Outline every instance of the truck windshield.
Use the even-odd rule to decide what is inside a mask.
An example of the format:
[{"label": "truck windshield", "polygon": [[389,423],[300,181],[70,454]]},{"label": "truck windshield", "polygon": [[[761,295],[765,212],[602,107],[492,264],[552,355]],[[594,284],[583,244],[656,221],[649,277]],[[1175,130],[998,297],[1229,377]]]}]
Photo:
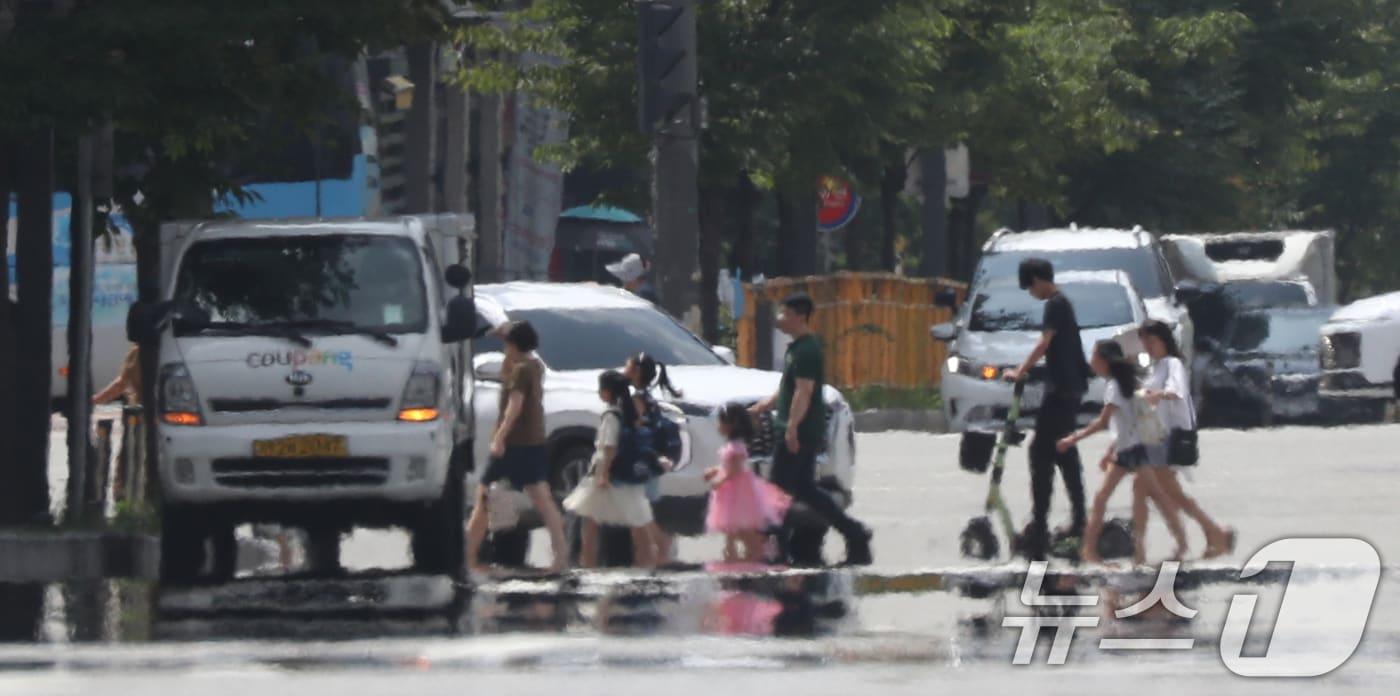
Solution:
[{"label": "truck windshield", "polygon": [[1256,312],[1241,315],[1237,320],[1230,346],[1234,351],[1260,353],[1275,355],[1286,355],[1312,352],[1318,349],[1321,328],[1328,318],[1328,312],[1287,311],[1274,313]]},{"label": "truck windshield", "polygon": [[[968,330],[983,332],[1006,331],[1039,331],[1042,326],[1044,303],[1031,297],[1028,293],[1013,286],[1004,285],[982,290],[975,296]],[[1109,327],[1134,324],[1134,316],[1131,299],[1124,287],[1113,283],[1066,283],[1059,287],[1074,306],[1077,320],[1082,329]]]},{"label": "truck windshield", "polygon": [[[252,332],[259,327],[294,327],[310,333],[420,333],[426,330],[427,307],[421,258],[415,244],[407,238],[366,235],[312,235],[207,240],[195,243],[184,256],[177,278],[176,299],[191,301],[209,315],[210,326],[233,325]],[[205,327],[176,327],[186,334]]]}]

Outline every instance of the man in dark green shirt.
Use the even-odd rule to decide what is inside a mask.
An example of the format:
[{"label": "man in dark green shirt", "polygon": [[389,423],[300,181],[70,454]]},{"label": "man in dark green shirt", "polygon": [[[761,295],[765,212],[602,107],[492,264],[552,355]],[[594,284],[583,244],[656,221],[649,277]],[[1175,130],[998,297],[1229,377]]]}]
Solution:
[{"label": "man in dark green shirt", "polygon": [[795,295],[786,299],[777,321],[777,327],[792,338],[786,354],[786,363],[778,394],[754,405],[751,410],[756,414],[777,408],[776,426],[783,434],[783,442],[775,448],[772,481],[805,505],[843,535],[847,550],[846,565],[869,565],[872,561],[869,543],[872,534],[864,525],[852,518],[827,494],[817,486],[815,466],[817,454],[825,443],[827,426],[824,402],[821,398],[824,381],[824,364],[821,342],[809,326],[815,305],[807,295]]}]

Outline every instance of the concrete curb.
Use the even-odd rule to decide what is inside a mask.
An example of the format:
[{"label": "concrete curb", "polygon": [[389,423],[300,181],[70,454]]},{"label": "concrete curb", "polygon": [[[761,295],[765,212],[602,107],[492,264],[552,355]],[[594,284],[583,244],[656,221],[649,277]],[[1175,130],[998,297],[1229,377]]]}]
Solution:
[{"label": "concrete curb", "polygon": [[948,432],[947,423],[941,410],[919,410],[883,409],[857,412],[854,417],[854,424],[857,432],[866,433],[877,433],[895,431],[906,431],[942,434]]},{"label": "concrete curb", "polygon": [[83,531],[16,531],[0,531],[0,582],[21,583],[40,583],[109,578],[132,578],[155,579],[159,571],[159,539],[154,535],[117,532]]}]

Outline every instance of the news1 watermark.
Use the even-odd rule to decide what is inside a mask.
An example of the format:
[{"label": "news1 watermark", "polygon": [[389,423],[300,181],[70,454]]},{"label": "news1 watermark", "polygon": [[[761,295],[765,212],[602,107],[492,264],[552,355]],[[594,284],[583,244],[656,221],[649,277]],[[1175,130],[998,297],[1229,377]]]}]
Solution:
[{"label": "news1 watermark", "polygon": [[[1312,677],[1326,674],[1345,664],[1360,644],[1380,581],[1381,563],[1378,552],[1369,542],[1353,538],[1287,538],[1268,544],[1253,555],[1234,579],[1245,580],[1256,576],[1272,563],[1292,564],[1272,628],[1264,627],[1268,648],[1262,656],[1245,656],[1245,644],[1255,618],[1258,595],[1240,591],[1231,597],[1218,643],[1220,657],[1230,672],[1247,677]],[[1104,616],[1074,614],[1099,607],[1100,594],[1068,594],[1044,591],[1048,565],[1044,562],[1031,563],[1019,599],[1034,615],[1004,617],[1002,626],[1021,630],[1012,664],[1031,665],[1039,637],[1046,632],[1052,636],[1047,659],[1049,665],[1064,665],[1078,628],[1097,628]],[[1136,603],[1112,610],[1115,619],[1130,619],[1158,608],[1185,622],[1195,619],[1200,612],[1181,601],[1175,590],[1181,566],[1178,562],[1163,562],[1152,588]],[[1175,635],[1159,637],[1100,637],[1097,648],[1106,651],[1189,651],[1195,647],[1195,638]]]}]

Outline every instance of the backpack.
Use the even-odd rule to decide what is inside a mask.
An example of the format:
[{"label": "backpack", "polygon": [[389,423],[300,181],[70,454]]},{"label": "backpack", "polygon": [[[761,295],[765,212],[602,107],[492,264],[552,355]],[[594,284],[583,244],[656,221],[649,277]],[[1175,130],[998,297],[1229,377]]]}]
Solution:
[{"label": "backpack", "polygon": [[619,433],[619,439],[616,454],[609,472],[609,482],[621,484],[637,484],[644,483],[651,478],[657,454],[653,448],[653,433],[649,427],[623,423]]},{"label": "backpack", "polygon": [[651,402],[646,415],[647,425],[651,432],[653,457],[652,462],[654,473],[658,474],[662,473],[656,459],[660,457],[665,457],[675,464],[679,464],[684,448],[681,433],[680,425],[666,415],[655,402]]}]

